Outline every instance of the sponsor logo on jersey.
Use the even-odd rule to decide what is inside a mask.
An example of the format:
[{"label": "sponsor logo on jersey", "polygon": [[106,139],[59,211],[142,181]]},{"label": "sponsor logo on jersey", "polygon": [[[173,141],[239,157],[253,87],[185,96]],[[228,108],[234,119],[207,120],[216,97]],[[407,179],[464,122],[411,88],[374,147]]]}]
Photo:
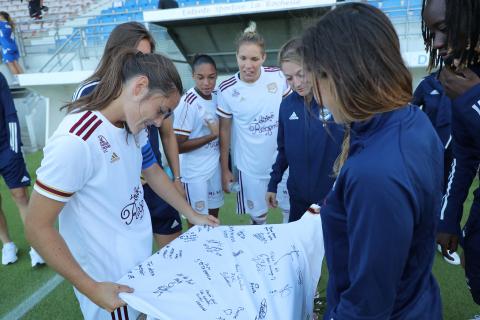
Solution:
[{"label": "sponsor logo on jersey", "polygon": [[130,225],[134,220],[142,220],[144,215],[144,207],[145,205],[143,193],[143,189],[139,186],[135,187],[130,197],[130,202],[125,206],[123,208],[120,213],[121,218],[126,225]]},{"label": "sponsor logo on jersey", "polygon": [[113,151],[110,162],[112,163],[116,161],[120,160],[120,157],[114,152]]},{"label": "sponsor logo on jersey", "polygon": [[289,120],[297,120],[299,119],[295,112],[292,112],[292,113],[289,118]]},{"label": "sponsor logo on jersey", "polygon": [[107,140],[103,135],[99,135],[98,138],[100,146],[101,147],[103,152],[106,153],[108,152],[109,148],[111,148],[111,146]]},{"label": "sponsor logo on jersey", "polygon": [[268,92],[273,94],[277,92],[278,88],[276,83],[274,82],[273,82],[269,84],[268,83],[267,88]]}]

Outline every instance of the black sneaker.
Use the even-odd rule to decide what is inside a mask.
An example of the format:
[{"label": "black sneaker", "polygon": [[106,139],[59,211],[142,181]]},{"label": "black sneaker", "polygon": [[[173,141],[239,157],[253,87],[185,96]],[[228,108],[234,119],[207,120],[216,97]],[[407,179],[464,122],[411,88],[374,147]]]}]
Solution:
[{"label": "black sneaker", "polygon": [[42,6],[41,9],[42,11],[47,12],[48,12],[49,8],[46,6]]}]

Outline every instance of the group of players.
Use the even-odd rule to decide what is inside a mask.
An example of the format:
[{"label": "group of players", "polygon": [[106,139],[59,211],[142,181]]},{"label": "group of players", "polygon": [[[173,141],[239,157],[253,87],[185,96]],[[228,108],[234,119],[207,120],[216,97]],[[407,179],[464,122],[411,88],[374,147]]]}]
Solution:
[{"label": "group of players", "polygon": [[[191,65],[196,86],[181,96],[183,89],[177,70],[169,59],[154,53],[154,41],[146,29],[138,23],[121,24],[112,32],[97,70],[74,94],[74,101],[66,106],[68,113],[44,149],[44,158],[38,171],[25,226],[28,239],[49,265],[72,283],[85,319],[133,318],[137,315],[118,298],[118,293],[133,290],[113,282],[151,254],[152,225],[159,247],[180,234],[179,211],[193,224],[218,225],[218,209],[223,205],[223,191],[230,192],[234,181],[238,181],[237,213],[249,213],[253,224],[265,224],[268,207],[277,207],[279,196],[289,192],[289,205],[284,205],[284,221],[298,220],[311,203],[320,203],[329,278],[326,317],[330,319],[357,318],[442,318],[440,292],[432,273],[438,217],[441,213],[439,242],[447,256],[449,250],[456,250],[463,201],[479,165],[480,81],[478,76],[479,54],[478,28],[464,30],[465,26],[474,26],[480,7],[472,0],[431,0],[424,2],[425,38],[434,67],[443,59],[446,63],[438,78],[452,101],[453,164],[445,197],[443,167],[444,147],[424,113],[410,103],[412,96],[411,76],[402,59],[397,35],[389,19],[379,9],[360,3],[340,5],[304,32],[302,38],[289,41],[279,50],[279,68],[262,66],[266,58],[264,41],[252,24],[237,38],[237,60],[239,72],[216,86],[217,73],[214,60],[206,55],[197,55]],[[477,190],[471,214],[463,233],[466,273],[473,299],[479,303],[479,219]],[[161,168],[158,128],[173,175],[173,183]],[[232,174],[230,161],[237,168],[238,178]],[[60,221],[58,233],[53,224],[58,216]],[[469,24],[460,23],[458,18],[471,20]]]}]

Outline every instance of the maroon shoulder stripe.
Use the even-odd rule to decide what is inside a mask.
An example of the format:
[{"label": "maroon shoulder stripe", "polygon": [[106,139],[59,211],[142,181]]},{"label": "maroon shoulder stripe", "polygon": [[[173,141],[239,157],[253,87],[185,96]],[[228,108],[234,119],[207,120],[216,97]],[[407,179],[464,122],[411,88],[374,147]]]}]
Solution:
[{"label": "maroon shoulder stripe", "polygon": [[236,81],[232,82],[231,84],[227,85],[222,88],[221,87],[221,92],[222,92],[232,86],[236,84]]},{"label": "maroon shoulder stripe", "polygon": [[90,111],[88,111],[73,125],[69,131],[71,133],[73,133],[74,130],[84,122],[87,117],[91,115],[93,113]]},{"label": "maroon shoulder stripe", "polygon": [[192,93],[191,93],[190,97],[187,99],[187,103],[191,104],[196,98],[196,95]]},{"label": "maroon shoulder stripe", "polygon": [[44,184],[40,181],[37,179],[35,183],[42,189],[43,189],[48,192],[56,195],[61,197],[68,198],[72,196],[73,194],[74,193],[69,193],[58,190],[48,186]]},{"label": "maroon shoulder stripe", "polygon": [[97,117],[98,116],[94,115],[88,119],[84,125],[75,133],[78,137],[79,136],[97,119]]},{"label": "maroon shoulder stripe", "polygon": [[193,98],[194,99],[190,99],[192,100],[188,103],[192,104],[197,98],[196,94]]},{"label": "maroon shoulder stripe", "polygon": [[236,81],[235,77],[232,77],[224,81],[220,84],[219,88],[222,89],[222,87],[227,85],[233,82],[234,81]]},{"label": "maroon shoulder stripe", "polygon": [[84,138],[82,138],[85,142],[95,130],[102,122],[102,120],[98,119],[95,123],[83,137]]},{"label": "maroon shoulder stripe", "polygon": [[185,97],[184,101],[187,102],[188,102],[189,98],[194,94],[191,92],[189,93],[185,96]]}]

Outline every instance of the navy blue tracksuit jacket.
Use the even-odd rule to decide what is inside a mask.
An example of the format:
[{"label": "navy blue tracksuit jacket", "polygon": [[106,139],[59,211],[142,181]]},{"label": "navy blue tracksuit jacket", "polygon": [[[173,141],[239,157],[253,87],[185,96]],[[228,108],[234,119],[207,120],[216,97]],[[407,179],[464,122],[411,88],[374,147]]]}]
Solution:
[{"label": "navy blue tracksuit jacket", "polygon": [[21,146],[22,146],[19,122],[13,99],[7,81],[2,73],[0,73],[0,165],[3,166],[11,161],[12,154],[17,154],[21,155]]},{"label": "navy blue tracksuit jacket", "polygon": [[[343,128],[333,122],[332,116],[328,116],[328,123],[324,125],[319,116],[321,110],[313,98],[310,107],[310,111],[306,109],[304,97],[294,92],[282,101],[279,113],[279,124],[277,141],[278,147],[278,154],[275,162],[272,167],[271,176],[268,187],[269,192],[277,192],[277,185],[281,180],[284,172],[289,166],[289,177],[287,181],[287,187],[290,198],[290,221],[298,220],[308,207],[313,203],[320,203],[328,193],[334,181],[333,174],[333,165],[340,152],[343,136]],[[298,203],[303,204],[298,207]]]},{"label": "navy blue tracksuit jacket", "polygon": [[438,286],[431,272],[435,251],[436,226],[442,195],[443,147],[428,118],[418,107],[410,105],[393,111],[379,114],[367,121],[352,123],[349,155],[321,209],[325,246],[325,255],[329,272],[326,319],[367,319],[371,320],[400,319],[441,319],[441,302]]}]

